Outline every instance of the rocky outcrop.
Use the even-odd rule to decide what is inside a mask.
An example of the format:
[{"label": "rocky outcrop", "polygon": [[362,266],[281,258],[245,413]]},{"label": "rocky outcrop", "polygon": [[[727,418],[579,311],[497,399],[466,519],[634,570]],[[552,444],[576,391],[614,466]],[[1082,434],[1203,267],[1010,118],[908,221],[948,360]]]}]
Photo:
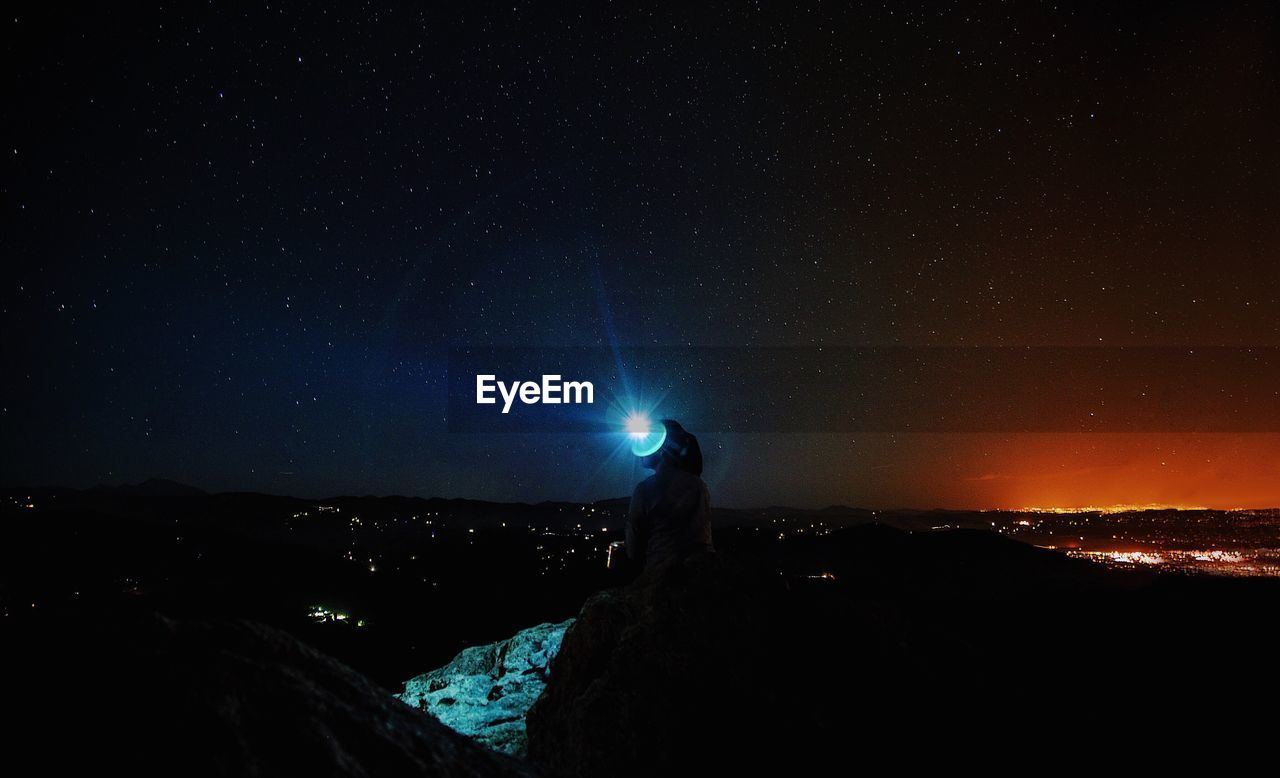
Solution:
[{"label": "rocky outcrop", "polygon": [[[554,660],[547,689],[527,715],[529,758],[555,775],[580,777],[710,774],[816,774],[837,766],[939,760],[992,736],[1016,739],[1021,727],[1057,714],[1059,705],[1028,679],[1043,668],[1043,646],[1066,646],[1070,634],[1056,614],[1081,610],[1098,598],[1108,601],[1121,591],[1093,566],[985,532],[916,534],[867,525],[790,546],[784,559],[750,559],[748,554],[700,556],[647,571],[628,586],[598,593],[585,604]],[[1059,667],[1078,660],[1078,655],[1062,650]]]},{"label": "rocky outcrop", "polygon": [[545,623],[519,632],[510,639],[465,649],[447,665],[409,680],[399,698],[410,705],[432,714],[447,726],[495,750],[514,755],[524,755],[526,748],[525,715],[544,688],[551,663],[572,620],[557,624]]},{"label": "rocky outcrop", "polygon": [[10,682],[8,705],[33,732],[14,736],[8,758],[48,774],[86,771],[126,775],[242,776],[465,776],[472,778],[531,776],[533,771],[520,762],[480,746],[426,714],[409,707],[360,674],[276,629],[249,622],[213,623],[173,620],[153,614],[113,614],[110,619],[72,619],[41,628],[40,639],[22,641],[10,667],[22,667],[16,696]]},{"label": "rocky outcrop", "polygon": [[650,571],[628,587],[600,592],[586,603],[552,666],[552,682],[528,714],[530,758],[558,774],[584,776],[685,774],[698,770],[744,769],[759,744],[778,742],[787,725],[781,687],[795,680],[773,652],[784,590],[781,577],[734,570],[714,556],[705,556]]},{"label": "rocky outcrop", "polygon": [[1067,743],[1096,746],[1113,733],[1112,749],[1133,748],[1134,734],[1164,733],[1167,744],[1215,743],[1214,755],[1272,742],[1269,720],[1248,707],[1224,704],[1224,689],[1273,700],[1280,693],[1270,661],[1280,650],[1268,618],[1280,600],[1278,581],[1163,579],[1150,584],[987,532],[910,533],[868,525],[789,543],[782,553],[767,543],[648,570],[631,584],[591,596],[573,623],[541,625],[501,642],[466,650],[443,668],[410,681],[402,696],[493,747],[519,752],[520,716],[545,682],[525,720],[529,763],[492,751],[279,630],[248,622],[175,620],[123,606],[32,613],[0,620],[0,648],[5,652],[6,754],[10,762],[37,773],[217,776],[530,776],[536,768],[556,776],[827,774],[892,768],[896,772],[1015,765],[1022,771],[1040,769]]}]

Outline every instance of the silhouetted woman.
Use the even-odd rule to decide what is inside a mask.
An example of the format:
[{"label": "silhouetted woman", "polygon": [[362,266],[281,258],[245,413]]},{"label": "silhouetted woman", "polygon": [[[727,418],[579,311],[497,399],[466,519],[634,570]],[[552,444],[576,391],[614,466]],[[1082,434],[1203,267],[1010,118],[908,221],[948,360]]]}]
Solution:
[{"label": "silhouetted woman", "polygon": [[656,472],[638,484],[632,496],[625,528],[626,552],[636,568],[650,567],[667,561],[684,558],[695,552],[713,551],[708,488],[700,477],[702,472],[702,455],[696,437],[684,430],[678,422],[664,418],[665,440],[657,451],[641,458],[641,465]]}]

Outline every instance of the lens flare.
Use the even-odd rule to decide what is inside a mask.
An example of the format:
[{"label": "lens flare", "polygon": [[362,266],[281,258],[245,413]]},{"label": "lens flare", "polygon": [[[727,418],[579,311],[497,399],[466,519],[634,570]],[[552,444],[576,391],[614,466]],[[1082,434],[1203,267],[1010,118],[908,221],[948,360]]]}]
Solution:
[{"label": "lens flare", "polygon": [[624,418],[623,426],[629,438],[632,455],[639,457],[644,457],[654,453],[661,448],[666,438],[666,430],[664,425],[654,425],[647,414],[633,411]]},{"label": "lens flare", "polygon": [[627,416],[624,422],[624,427],[629,436],[634,440],[643,438],[649,435],[651,431],[651,423],[647,415],[641,413],[633,412]]}]

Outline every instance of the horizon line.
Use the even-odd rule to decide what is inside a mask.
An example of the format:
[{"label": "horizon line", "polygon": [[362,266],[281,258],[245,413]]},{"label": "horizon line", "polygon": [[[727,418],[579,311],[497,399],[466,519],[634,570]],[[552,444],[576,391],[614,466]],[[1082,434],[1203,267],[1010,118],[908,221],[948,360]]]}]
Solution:
[{"label": "horizon line", "polygon": [[[876,513],[911,512],[1026,513],[1068,514],[1083,513],[1105,514],[1156,511],[1196,512],[1201,511],[1235,512],[1280,510],[1280,506],[1239,506],[1223,507],[1158,503],[1092,503],[1080,505],[999,507],[871,507],[832,503],[815,508],[778,502],[763,506],[742,507],[721,505],[719,509],[749,512],[779,509],[810,511],[846,510]],[[5,492],[71,491],[76,492],[111,491],[141,487],[154,482],[161,482],[200,492],[205,496],[245,494],[318,502],[342,499],[410,499],[479,502],[501,505],[539,505],[553,503],[588,505],[630,499],[624,495],[586,501],[566,499],[548,499],[536,501],[503,500],[480,497],[450,497],[438,494],[429,496],[401,493],[384,494],[364,493],[331,494],[321,497],[248,490],[228,490],[212,491],[173,479],[154,477],[139,482],[110,485],[101,483],[81,488],[56,485],[0,487]],[[176,497],[181,495],[134,495]]]}]

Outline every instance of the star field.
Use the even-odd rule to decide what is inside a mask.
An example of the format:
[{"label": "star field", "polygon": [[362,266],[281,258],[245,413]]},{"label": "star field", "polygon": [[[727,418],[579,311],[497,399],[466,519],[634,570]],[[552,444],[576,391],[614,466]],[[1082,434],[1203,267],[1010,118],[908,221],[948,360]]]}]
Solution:
[{"label": "star field", "polygon": [[[112,484],[162,475],[216,490],[249,489],[295,494],[394,493],[528,500],[601,498],[630,492],[633,471],[600,473],[595,445],[567,435],[458,435],[445,432],[446,353],[455,345],[998,346],[1280,346],[1280,17],[1270,4],[834,4],[598,5],[573,9],[538,3],[436,6],[357,3],[229,7],[205,4],[59,9],[7,17],[1,238],[7,278],[0,292],[2,483]],[[1280,435],[720,435],[705,434],[711,491],[720,504],[990,505],[1068,501],[1280,503]]]}]

